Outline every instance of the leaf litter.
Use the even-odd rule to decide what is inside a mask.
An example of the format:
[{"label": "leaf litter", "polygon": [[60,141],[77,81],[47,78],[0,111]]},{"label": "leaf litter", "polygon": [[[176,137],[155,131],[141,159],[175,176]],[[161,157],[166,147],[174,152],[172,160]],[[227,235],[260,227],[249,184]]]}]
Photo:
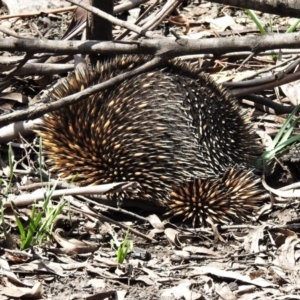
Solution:
[{"label": "leaf litter", "polygon": [[[191,229],[181,224],[177,227],[162,220],[159,214],[143,215],[147,221],[126,217],[116,211],[112,212],[100,206],[92,207],[83,202],[80,208],[70,205],[59,215],[52,235],[42,245],[36,245],[21,251],[18,247],[20,241],[17,233],[17,225],[10,205],[4,205],[5,221],[10,228],[5,244],[1,243],[1,255],[0,259],[1,273],[0,289],[1,299],[19,298],[42,299],[219,299],[300,299],[299,256],[300,258],[298,207],[298,202],[291,203],[251,224],[239,225],[217,226],[215,233],[210,229]],[[199,6],[195,0],[177,15],[169,18],[168,24],[175,27],[189,38],[198,38],[226,34],[226,29],[234,30],[238,34],[248,30],[251,24],[242,10],[229,7],[225,14],[223,5],[207,3]],[[251,61],[245,69],[235,72],[230,66],[230,60],[218,60],[210,70],[216,72],[212,75],[219,83],[229,78],[233,81],[249,78],[256,74],[256,70],[264,68],[267,73],[272,60],[265,57],[265,61]],[[116,250],[109,244],[114,237],[122,242],[128,228],[132,247],[121,265],[116,262]],[[34,200],[23,199],[16,208],[23,223],[29,222],[30,215],[29,205],[43,206],[37,196]],[[6,103],[3,109],[19,108],[21,96],[13,86],[7,93],[0,96]],[[258,115],[257,122],[264,122],[265,130],[270,135],[281,121],[270,115]],[[70,18],[70,14],[64,13],[61,18],[56,19],[57,25],[45,34],[62,35]],[[5,26],[29,35],[27,20],[2,21]],[[280,87],[288,100],[293,103],[298,96],[298,82]],[[0,156],[1,176],[10,177],[9,165]],[[14,176],[18,177],[23,184],[32,183],[30,174],[16,172]],[[285,26],[289,19],[276,19],[278,26]],[[37,153],[28,149],[29,153],[26,159],[31,162],[31,157]],[[36,80],[36,84],[43,88],[46,82]],[[21,145],[13,155],[20,157]],[[15,197],[23,193],[18,190],[10,196]],[[39,23],[41,19],[32,17],[31,21]],[[117,221],[113,223],[109,222],[106,215]],[[266,204],[265,212],[272,208]],[[233,68],[240,66],[238,61]],[[267,22],[267,16],[261,17]],[[120,33],[120,28],[113,29]]]}]

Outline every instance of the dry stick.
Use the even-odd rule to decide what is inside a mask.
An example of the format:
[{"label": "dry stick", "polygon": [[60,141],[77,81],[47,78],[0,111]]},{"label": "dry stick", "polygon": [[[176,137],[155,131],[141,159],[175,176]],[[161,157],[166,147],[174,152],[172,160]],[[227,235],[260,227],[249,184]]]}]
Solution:
[{"label": "dry stick", "polygon": [[[123,44],[111,42],[78,42],[74,41],[70,42],[59,41],[59,44],[55,41],[31,40],[22,40],[8,39],[0,40],[0,49],[3,50],[27,51],[33,47],[38,51],[44,52],[46,51],[60,53],[100,53],[109,53],[113,52],[118,53],[155,53],[163,55],[167,58],[171,58],[180,55],[190,53],[211,53],[217,46],[217,51],[224,53],[231,50],[235,42],[240,50],[255,50],[256,52],[273,47],[296,47],[299,42],[299,34],[293,34],[285,35],[284,40],[281,40],[282,35],[275,35],[256,38],[238,38],[214,39],[199,41],[185,39],[181,39],[176,41],[167,41],[163,39],[151,40],[144,40],[137,44],[127,43]],[[5,115],[0,117],[0,126],[9,123],[20,120],[36,118],[41,116],[48,111],[46,106],[39,105],[20,111]],[[136,75],[135,71],[130,71],[127,75],[123,74],[117,77],[102,84],[107,88],[131,76]],[[100,91],[92,87],[82,92],[80,99],[74,101],[78,101],[87,96],[89,92],[93,92]],[[59,102],[49,104],[51,111],[56,109]],[[68,104],[72,102],[73,96],[67,97]],[[80,95],[75,94],[77,98]],[[147,70],[142,68],[144,72]]]},{"label": "dry stick", "polygon": [[242,88],[247,87],[253,87],[273,82],[278,79],[278,76],[276,74],[272,74],[274,75],[259,77],[250,75],[252,76],[250,77],[254,77],[254,79],[244,80],[237,82],[227,82],[223,83],[223,86],[228,87],[234,88],[236,91],[238,87],[239,88],[242,90]]},{"label": "dry stick", "polygon": [[235,71],[236,73],[251,59],[257,54],[253,52],[247,57],[247,58],[243,60],[243,61],[240,65]]},{"label": "dry stick", "polygon": [[[124,214],[129,215],[133,217],[144,221],[148,221],[147,219],[136,214],[123,208],[117,207],[117,204],[110,199],[105,196],[98,196],[95,199],[94,194],[91,199],[81,195],[76,195],[76,197],[84,203],[90,203],[108,211],[118,212]],[[55,184],[57,188],[64,188],[69,189],[77,186],[71,184],[66,182],[54,180],[50,180],[49,182],[39,182],[19,187],[19,189],[25,191],[34,190],[38,188],[47,187],[51,187]],[[157,207],[150,203],[146,205],[144,201],[134,201],[134,207],[140,209],[147,210],[155,212],[161,212],[162,207]],[[122,207],[127,207],[128,202],[122,204]],[[32,202],[28,201],[27,204],[32,204]],[[132,208],[133,206],[128,205]]]},{"label": "dry stick", "polygon": [[102,214],[98,214],[90,210],[87,206],[83,205],[80,202],[80,206],[79,208],[79,203],[71,200],[70,203],[73,205],[72,210],[74,210],[84,214],[87,215],[94,217],[101,220],[101,221],[105,221],[118,226],[126,230],[128,230],[132,233],[143,238],[148,241],[156,243],[157,241],[149,236],[145,235],[138,231],[134,229],[129,226],[125,225],[110,218],[105,216]]},{"label": "dry stick", "polygon": [[86,98],[90,95],[98,92],[104,89],[110,88],[112,86],[139,74],[146,72],[162,64],[166,60],[161,57],[155,57],[150,61],[139,67],[135,69],[119,75],[102,83],[96,85],[88,88],[80,92],[63,98],[52,103],[42,104],[40,103],[36,105],[30,107],[25,110],[15,112],[11,114],[0,116],[0,127],[4,124],[26,119],[32,119],[40,117],[46,113],[59,109],[70,104],[74,104]]},{"label": "dry stick", "polygon": [[38,128],[38,126],[42,126],[44,122],[40,119],[34,119],[36,120],[21,121],[17,122],[4,126],[0,128],[0,144],[9,142],[13,139],[17,138],[21,135],[26,135],[28,132],[32,132]]},{"label": "dry stick", "polygon": [[73,71],[74,69],[74,64],[70,63],[71,64],[67,64],[41,63],[27,63],[18,70],[15,71],[14,75],[19,76],[30,75],[34,74],[35,75],[54,75],[61,74]]},{"label": "dry stick", "polygon": [[128,230],[129,232],[134,234],[142,238],[151,242],[155,243],[159,242],[157,240],[149,236],[144,234],[137,230],[131,227],[116,221],[103,215],[104,214],[99,215],[99,214],[94,215],[99,219],[103,221],[109,222],[110,224],[114,224],[126,230],[126,231]]},{"label": "dry stick", "polygon": [[129,22],[120,20],[90,5],[81,3],[77,1],[71,0],[66,0],[69,2],[76,5],[80,6],[102,18],[103,18],[116,25],[127,28],[128,29],[139,34],[139,35],[144,36],[150,38],[158,37],[160,36],[150,31],[144,30],[140,27]]},{"label": "dry stick", "polygon": [[[113,10],[113,14],[117,14],[132,8],[137,6],[141,4],[150,1],[148,0],[132,0],[116,6],[115,6]],[[72,30],[72,33],[70,33],[66,36],[64,36],[64,40],[68,39],[68,40],[75,36],[76,35],[86,27],[86,21],[84,21],[81,25],[76,27],[76,29]]]},{"label": "dry stick", "polygon": [[23,18],[32,16],[36,16],[42,14],[52,14],[66,12],[71,11],[77,8],[75,7],[77,6],[72,6],[68,7],[59,9],[47,10],[39,12],[29,13],[18,14],[12,15],[8,15],[0,16],[0,20],[12,18],[18,18],[16,17]]},{"label": "dry stick", "polygon": [[[294,49],[295,50],[289,49],[281,49],[277,50],[269,50],[262,52],[256,54],[257,57],[269,55],[298,55],[300,54],[300,50]],[[242,57],[247,56],[251,53],[250,52],[246,52],[240,51],[242,52],[232,52],[224,54],[222,54],[221,58],[231,58],[236,56],[240,56]],[[263,73],[264,71],[269,69],[263,69],[260,71],[257,71],[258,75],[261,71]],[[275,67],[275,68],[280,65],[274,65],[270,68]],[[201,59],[201,55],[199,55],[200,57]],[[244,77],[247,78],[249,77]]]},{"label": "dry stick", "polygon": [[213,53],[219,55],[234,51],[253,51],[257,53],[263,51],[271,49],[289,48],[290,49],[299,47],[300,33],[294,33],[290,34],[277,34],[255,37],[243,37],[215,38],[199,40],[195,40],[184,38],[178,40],[170,39],[145,39],[138,42],[129,41],[125,42],[117,41],[119,42],[91,41],[58,41],[30,39],[22,39],[7,38],[0,40],[0,51],[21,51],[28,52],[33,50],[37,53],[41,52],[45,52],[57,54],[66,54],[68,55],[81,53],[82,54],[146,54],[157,55],[161,54],[168,55],[168,58],[173,58],[181,55],[202,54],[209,54]]},{"label": "dry stick", "polygon": [[[33,73],[36,75],[51,75],[63,73],[70,71],[74,68],[73,64],[56,64],[36,63],[32,63],[28,62],[30,63],[25,64],[21,69],[16,71],[15,75],[32,75]],[[295,57],[293,57],[279,64],[266,69],[263,69],[254,73],[254,74],[244,78],[244,80],[239,82],[224,82],[222,86],[235,88],[241,86],[255,86],[258,84],[274,81],[276,75],[266,76],[262,78],[253,80],[245,80],[248,78],[255,78],[259,74],[266,73],[283,65],[295,59]],[[6,67],[11,64],[15,64],[20,62],[24,59],[17,56],[3,59],[0,56],[0,64],[5,64]],[[205,58],[208,56],[205,54],[198,55],[192,55],[180,57],[180,59],[185,60],[189,60],[193,58]],[[235,52],[222,55],[221,57],[230,57],[238,55],[249,55],[249,53],[237,53]],[[294,54],[296,51],[290,51],[286,54]],[[260,53],[260,55],[266,55],[266,53]],[[290,69],[294,63],[287,68]],[[275,55],[277,51],[273,51]],[[2,65],[2,69],[6,70]],[[283,72],[288,73],[288,70]],[[279,72],[282,74],[282,71]]]},{"label": "dry stick", "polygon": [[[52,14],[65,12],[74,10],[78,7],[76,6],[71,6],[69,7],[60,9],[48,10],[40,12],[30,13],[11,15],[0,16],[0,20],[18,17],[22,18],[39,15],[43,13],[46,14]],[[120,5],[115,6],[114,9],[114,14],[117,14],[146,2],[150,1],[148,0],[132,0],[127,2]],[[2,26],[0,26],[0,31],[10,36],[23,39],[26,38],[22,36],[17,34],[17,33],[10,29],[6,27]],[[81,31],[86,26],[86,22],[85,22],[76,30]],[[69,37],[68,39],[72,38],[73,37]]]},{"label": "dry stick", "polygon": [[290,82],[296,81],[296,80],[300,79],[300,72],[296,72],[296,73],[289,74],[284,77],[281,79],[275,80],[275,81],[260,85],[247,88],[236,89],[228,91],[232,96],[239,97],[253,93],[276,87],[280,85],[286,84]]},{"label": "dry stick", "polygon": [[275,0],[265,0],[261,1],[257,0],[246,0],[248,1],[242,0],[211,0],[211,2],[218,3],[225,5],[235,6],[237,7],[256,10],[266,13],[278,15],[283,16],[299,18],[300,4],[300,0],[279,0],[281,1]]},{"label": "dry stick", "polygon": [[[0,126],[3,126],[5,124],[10,123],[21,120],[29,119],[33,119],[41,116],[50,111],[55,110],[71,103],[77,102],[87,97],[90,93],[94,93],[106,88],[108,88],[117,83],[121,81],[156,67],[161,64],[161,60],[157,61],[151,60],[146,67],[146,65],[142,66],[135,70],[127,72],[117,76],[114,78],[78,93],[64,98],[54,103],[48,104],[37,104],[26,109],[27,110],[17,111],[13,113],[1,116],[0,117]],[[287,107],[266,99],[263,104],[275,109],[277,113],[286,113],[290,112],[294,108],[290,107]],[[287,76],[289,81],[294,81],[294,73]],[[257,102],[254,97],[250,100],[258,104],[262,101],[257,97]],[[281,83],[287,81],[284,77],[280,82]],[[300,73],[295,73],[298,78]]]},{"label": "dry stick", "polygon": [[247,106],[254,107],[264,112],[268,112],[270,114],[280,115],[281,114],[288,114],[292,112],[294,110],[295,106],[291,105],[288,106],[280,104],[269,99],[264,97],[252,94],[250,95],[245,95],[242,100],[241,102],[247,105]]},{"label": "dry stick", "polygon": [[296,182],[287,186],[285,186],[281,188],[277,189],[280,191],[293,190],[297,188],[300,188],[300,182]]},{"label": "dry stick", "polygon": [[[29,13],[10,15],[8,15],[0,16],[0,20],[12,18],[23,18],[32,16],[36,16],[42,14],[53,14],[71,11],[76,9],[78,7],[76,6],[72,6],[68,7],[59,9],[47,10],[39,12]],[[148,0],[131,0],[129,1],[119,5],[115,6],[114,10],[114,14],[117,14],[132,8],[141,4],[150,1]]]},{"label": "dry stick", "polygon": [[57,188],[69,188],[73,187],[73,185],[69,183],[52,179],[48,181],[50,182],[38,182],[21,186],[20,186],[17,188],[21,191],[26,191],[35,190],[39,188],[53,187],[55,184]]},{"label": "dry stick", "polygon": [[[134,190],[139,184],[136,182],[120,182],[118,183],[104,184],[95,186],[79,187],[75,187],[70,189],[58,190],[53,191],[52,193],[42,190],[38,192],[30,194],[26,194],[15,196],[11,202],[14,202],[16,206],[20,206],[25,204],[32,203],[35,201],[45,199],[49,194],[52,197],[59,197],[69,195],[91,195],[122,192],[121,191],[133,188]],[[10,202],[3,203],[3,207],[10,207]]]},{"label": "dry stick", "polygon": [[[118,206],[117,207],[111,206],[115,204],[114,203],[111,205],[99,203],[97,198],[97,201],[80,195],[76,195],[76,199],[77,198],[85,203],[89,203],[101,208],[107,211],[111,211],[124,214],[146,222],[148,222],[149,221],[145,218],[132,212],[128,211]],[[158,207],[160,213],[162,211],[162,207]],[[138,206],[139,209],[141,207],[138,205],[137,206],[133,206],[136,208]],[[145,201],[139,201],[137,204]],[[107,199],[106,202],[110,201],[110,199]],[[153,205],[152,203],[152,205],[151,208]]]},{"label": "dry stick", "polygon": [[[0,65],[2,65],[4,64],[6,66],[13,65],[19,63],[23,60],[23,57],[19,56],[2,57],[0,55]],[[2,69],[3,66],[1,66]],[[1,32],[1,28],[0,30]]]},{"label": "dry stick", "polygon": [[14,67],[10,70],[6,72],[2,72],[2,75],[6,76],[6,79],[8,79],[14,76],[17,71],[23,66],[32,58],[33,54],[32,52],[27,52],[23,58],[21,62],[20,61],[18,65]]},{"label": "dry stick", "polygon": [[[273,114],[280,114],[291,113],[296,106],[291,105],[287,106],[280,104],[263,97],[251,94],[256,92],[279,86],[288,82],[292,82],[299,79],[300,73],[294,73],[287,75],[286,74],[293,70],[299,63],[300,59],[297,60],[288,65],[286,69],[280,71],[275,74],[270,76],[266,76],[262,78],[251,80],[247,80],[235,83],[227,82],[222,85],[226,87],[241,86],[248,86],[248,88],[237,88],[227,91],[234,96],[239,97],[243,96],[247,99],[254,103],[257,108],[263,111],[267,111]],[[253,105],[247,101],[242,102],[251,106]],[[270,68],[273,69],[280,65]],[[287,62],[283,62],[281,65],[285,64]],[[270,108],[274,110],[275,111],[271,111]]]},{"label": "dry stick", "polygon": [[[269,192],[274,194],[280,197],[288,198],[292,198],[294,197],[299,198],[300,196],[300,189],[296,189],[285,191],[277,189],[277,190],[270,187],[266,182],[264,177],[263,176],[262,183],[265,189],[269,191]],[[283,202],[287,202],[287,200],[283,200]]]},{"label": "dry stick", "polygon": [[62,40],[70,40],[76,36],[82,31],[86,28],[86,21],[84,21],[84,22],[72,30],[72,31],[65,33],[63,37],[62,36]]},{"label": "dry stick", "polygon": [[[157,14],[153,19],[151,19],[142,26],[143,29],[153,29],[161,23],[165,17],[173,11],[182,1],[183,0],[175,0],[171,1],[168,1],[163,7]],[[131,36],[131,40],[135,40],[139,37],[136,33]]]},{"label": "dry stick", "polygon": [[[171,1],[168,1],[158,13],[156,11],[156,15],[154,17],[150,16],[149,15],[145,21],[144,19],[145,22],[142,27],[144,30],[149,29],[153,29],[160,24],[167,15],[171,13],[182,1],[183,0],[175,0]],[[120,40],[130,32],[130,30],[127,30],[123,33],[117,38],[114,40]],[[157,4],[155,3],[137,20],[137,24],[147,12],[149,10],[153,9],[153,7]],[[139,34],[133,34],[130,38],[129,40],[135,40],[139,38]],[[151,19],[147,21],[148,17],[149,18]]]},{"label": "dry stick", "polygon": [[[282,71],[277,72],[277,74],[284,72],[286,74],[293,71],[295,68],[295,62],[299,65],[300,59],[299,57],[296,61],[294,59],[298,56],[293,55],[292,57],[276,65],[267,68],[261,69],[252,74],[248,76],[243,77],[243,80],[238,82],[225,82],[224,81],[223,86],[228,87],[233,87],[233,88],[241,86],[248,86],[257,85],[257,79],[256,80],[252,82],[251,78],[257,78],[260,73],[261,74],[266,73],[268,74],[271,70],[277,69],[291,62],[286,68]],[[263,78],[269,78],[268,82],[272,81],[275,79],[274,75],[270,75],[272,76],[264,76]],[[229,55],[224,55],[220,57],[225,57]],[[261,78],[258,79],[259,81]],[[236,55],[238,55],[237,52]],[[266,55],[265,52],[264,55]]]},{"label": "dry stick", "polygon": [[114,7],[114,14],[116,14],[120,13],[124,11],[126,11],[132,8],[140,5],[141,4],[148,2],[150,0],[131,0],[119,5],[118,5]]},{"label": "dry stick", "polygon": [[[152,4],[152,5],[148,7],[146,11],[136,20],[134,24],[137,25],[139,24],[141,20],[143,20],[145,16],[151,12],[157,4],[158,0],[156,0],[156,2]],[[123,40],[124,37],[128,35],[131,31],[127,29],[125,31],[116,38],[113,40]],[[146,29],[144,26],[141,28]]]},{"label": "dry stick", "polygon": [[34,38],[27,37],[23,37],[23,36],[16,33],[15,31],[4,26],[0,26],[0,31],[4,33],[9,36],[16,37],[14,38],[27,39],[32,39]]}]

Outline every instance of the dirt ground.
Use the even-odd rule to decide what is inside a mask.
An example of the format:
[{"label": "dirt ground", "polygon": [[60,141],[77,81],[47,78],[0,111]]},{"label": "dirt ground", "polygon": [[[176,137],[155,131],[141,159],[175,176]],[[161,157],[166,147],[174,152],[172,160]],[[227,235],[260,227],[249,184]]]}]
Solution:
[{"label": "dirt ground", "polygon": [[[46,178],[52,187],[57,176],[48,172],[47,164],[43,164],[42,176],[39,166],[39,141],[33,133],[23,137],[11,139],[12,144],[14,171],[11,178],[8,158],[10,151],[7,141],[0,144],[0,171],[3,220],[1,224],[6,224],[6,234],[0,224],[0,299],[7,299],[144,299],[181,299],[190,300],[227,299],[300,299],[299,202],[297,197],[287,197],[271,194],[250,222],[239,224],[217,224],[209,228],[193,228],[190,223],[183,223],[176,219],[169,220],[164,214],[164,209],[140,204],[135,209],[111,207],[95,198],[90,202],[81,197],[65,196],[67,204],[54,223],[53,231],[43,241],[25,250],[20,250],[21,241],[15,215],[27,226],[33,205],[39,210],[44,202],[21,202],[12,206],[7,201],[13,197],[39,192],[44,193],[41,177]],[[177,15],[168,16],[154,31],[172,38],[172,30],[185,37],[199,39],[232,36],[260,36],[256,26],[243,9],[196,0],[186,2],[178,8]],[[248,57],[249,53],[215,58],[191,57],[192,61],[207,66],[206,71],[219,83],[274,74],[271,68],[279,62],[269,54]],[[1,86],[0,116],[31,106],[57,79],[67,76],[67,72],[58,74],[42,75],[27,74],[4,78]],[[24,37],[52,39],[57,40],[62,37],[72,19],[72,13],[68,11],[60,13],[45,13],[38,15],[0,19],[0,33],[1,38],[10,36],[1,27],[5,27]],[[274,189],[296,183],[299,178],[299,159],[297,147],[289,149],[269,166],[266,183]],[[273,139],[288,115],[277,116],[243,104],[248,111],[256,131],[266,139]],[[274,31],[283,32],[296,20],[255,12],[269,34],[271,22]],[[295,80],[294,85],[282,90],[268,89],[260,94],[274,99],[278,94],[286,106],[299,104],[292,101],[290,95],[298,89],[299,82]],[[149,2],[117,17],[128,20],[135,20],[139,14],[156,1]],[[116,250],[121,242],[124,246],[127,240],[129,249],[124,262],[119,265],[116,261]],[[2,75],[8,70],[1,58],[19,56],[25,53],[1,51],[0,61]],[[283,54],[282,60],[297,61],[299,54],[298,48],[292,53]],[[0,13],[1,17],[13,13],[3,4]],[[116,25],[113,31],[115,38],[124,30]],[[49,203],[49,207],[56,205],[60,200],[54,197]],[[57,189],[70,187],[59,182]],[[71,55],[64,64],[74,63]],[[165,1],[155,5],[158,11]],[[298,124],[292,134],[299,134]],[[126,240],[127,228],[131,229]],[[115,1],[116,5],[126,1]]]}]

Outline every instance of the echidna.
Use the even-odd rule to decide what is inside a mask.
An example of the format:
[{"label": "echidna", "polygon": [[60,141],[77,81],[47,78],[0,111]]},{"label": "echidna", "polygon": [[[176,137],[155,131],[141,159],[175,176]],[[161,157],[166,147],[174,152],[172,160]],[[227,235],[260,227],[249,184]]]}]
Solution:
[{"label": "echidna", "polygon": [[[206,226],[205,219],[210,217],[214,222],[243,221],[250,216],[249,212],[261,203],[264,193],[249,168],[253,167],[260,149],[258,140],[251,128],[250,122],[236,100],[231,97],[208,76],[204,74],[200,74],[188,64],[180,62],[168,62],[167,67],[142,74],[102,92],[92,95],[85,100],[54,112],[44,118],[44,125],[38,133],[42,137],[46,154],[51,165],[51,170],[56,172],[62,177],[70,180],[76,173],[78,185],[100,184],[124,181],[138,181],[141,187],[136,194],[123,193],[120,197],[131,199],[135,198],[150,201],[170,207],[170,214],[183,215],[185,219],[192,219],[194,224],[200,223]],[[98,65],[93,71],[76,72],[60,82],[54,89],[51,98],[55,100],[77,92],[87,87],[103,81],[148,61],[148,57],[126,56],[119,56]]]}]

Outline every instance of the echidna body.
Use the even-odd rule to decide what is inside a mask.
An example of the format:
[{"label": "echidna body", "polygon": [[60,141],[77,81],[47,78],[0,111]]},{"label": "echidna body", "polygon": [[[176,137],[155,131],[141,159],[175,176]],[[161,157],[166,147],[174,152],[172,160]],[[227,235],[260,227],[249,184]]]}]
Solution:
[{"label": "echidna body", "polygon": [[[129,199],[136,198],[152,201],[161,205],[168,205],[175,214],[183,214],[185,218],[204,224],[203,217],[210,214],[213,207],[220,211],[212,220],[224,222],[234,219],[247,219],[248,209],[236,214],[240,202],[254,207],[260,203],[263,193],[251,180],[253,175],[240,169],[252,167],[260,148],[258,141],[243,110],[239,106],[236,100],[232,98],[206,75],[198,73],[187,64],[170,62],[165,68],[142,74],[102,92],[92,95],[85,100],[51,113],[44,118],[45,124],[38,133],[43,137],[43,142],[53,171],[57,172],[61,177],[70,179],[77,173],[77,181],[79,185],[100,184],[124,181],[137,181],[141,187],[136,194],[123,193],[120,197]],[[105,62],[93,71],[79,71],[63,80],[53,89],[52,96],[53,100],[67,96],[126,71],[147,61],[148,57],[122,56]],[[186,192],[187,186],[199,181],[200,187],[206,181],[212,190],[205,189]],[[232,186],[232,178],[240,179],[244,180],[241,190],[231,190],[226,186],[225,182]],[[195,209],[189,204],[191,197],[198,197],[193,200],[199,206]],[[212,202],[212,192],[216,191],[219,200]],[[237,165],[239,169],[229,169]],[[246,197],[254,193],[254,198]],[[238,194],[241,200],[236,199]]]}]

